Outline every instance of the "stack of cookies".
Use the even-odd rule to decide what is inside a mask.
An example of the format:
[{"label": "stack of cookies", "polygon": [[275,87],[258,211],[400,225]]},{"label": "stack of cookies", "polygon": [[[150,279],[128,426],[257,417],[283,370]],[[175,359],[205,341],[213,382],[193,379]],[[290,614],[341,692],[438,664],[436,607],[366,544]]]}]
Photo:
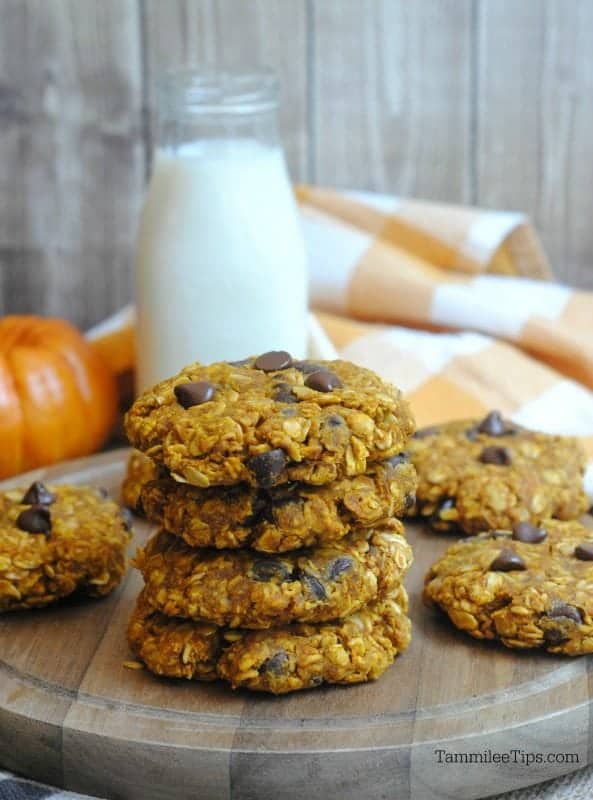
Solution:
[{"label": "stack of cookies", "polygon": [[410,629],[403,579],[412,559],[399,517],[415,503],[416,471],[403,452],[414,429],[412,414],[399,391],[371,372],[344,361],[322,362],[294,361],[288,353],[276,351],[240,362],[190,366],[142,395],[127,414],[126,432],[139,453],[132,457],[123,497],[160,529],[135,558],[145,583],[129,624],[129,641],[137,657],[156,674],[205,680],[223,678],[235,686],[279,694],[330,683],[355,683],[377,678],[409,643]]}]

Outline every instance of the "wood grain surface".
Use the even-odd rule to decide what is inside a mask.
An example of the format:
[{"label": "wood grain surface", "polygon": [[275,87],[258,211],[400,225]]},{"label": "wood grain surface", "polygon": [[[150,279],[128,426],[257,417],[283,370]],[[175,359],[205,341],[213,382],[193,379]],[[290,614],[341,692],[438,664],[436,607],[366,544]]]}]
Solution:
[{"label": "wood grain surface", "polygon": [[30,0],[0,0],[0,313],[29,311],[66,316],[80,323],[96,321],[128,301],[131,291],[130,259],[144,180],[144,148],[141,122],[142,80],[140,38],[136,0]]},{"label": "wood grain surface", "polygon": [[118,308],[131,297],[131,262],[139,208],[154,138],[154,79],[163,67],[201,63],[268,63],[278,70],[282,84],[282,132],[293,179],[343,187],[372,189],[445,201],[527,211],[535,221],[558,276],[570,284],[593,287],[593,161],[591,147],[593,124],[593,4],[587,0],[445,0],[241,0],[0,0],[0,313],[32,311],[63,315],[86,327]]},{"label": "wood grain surface", "polygon": [[498,208],[514,207],[527,210],[542,237],[556,274],[564,281],[593,288],[593,229],[589,223],[593,210],[591,142],[593,138],[593,52],[589,44],[593,36],[593,4],[587,0],[524,0],[520,4],[509,0],[485,1],[477,6],[476,18],[475,200],[484,206]]},{"label": "wood grain surface", "polygon": [[[118,591],[105,600],[71,603],[40,611],[5,614],[0,620],[0,766],[74,790],[125,800],[190,800],[295,800],[314,793],[328,800],[424,800],[476,798],[531,784],[575,769],[591,761],[591,660],[515,652],[469,639],[420,604],[421,579],[432,560],[447,546],[448,539],[409,525],[409,536],[416,560],[407,582],[414,628],[412,646],[378,682],[354,687],[330,687],[278,698],[230,690],[226,685],[157,679],[148,672],[125,669],[122,663],[131,658],[125,639],[126,622],[142,581],[133,570]],[[116,451],[33,473],[44,479],[105,486],[117,498],[126,451]],[[524,752],[542,754],[577,753],[579,763],[542,763],[535,768],[520,761],[503,767],[494,763],[439,764],[438,750],[451,754]],[[147,538],[148,525],[135,524],[135,544]]]},{"label": "wood grain surface", "polygon": [[377,190],[453,202],[471,202],[470,168],[471,156],[470,99],[471,3],[466,0],[424,0],[419,4],[390,0],[369,4],[363,0],[350,0],[345,3],[314,3],[312,10],[312,84],[313,180],[319,184]]}]

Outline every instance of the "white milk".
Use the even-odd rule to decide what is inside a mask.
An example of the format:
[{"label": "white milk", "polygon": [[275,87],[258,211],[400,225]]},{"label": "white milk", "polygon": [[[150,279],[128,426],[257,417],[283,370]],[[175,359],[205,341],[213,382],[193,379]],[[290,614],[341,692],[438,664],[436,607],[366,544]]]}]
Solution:
[{"label": "white milk", "polygon": [[286,350],[296,357],[305,357],[307,299],[305,254],[297,212],[281,149],[248,139],[203,140],[177,149],[174,153],[157,149],[153,172],[141,218],[136,255],[136,298],[138,314],[138,390],[148,387],[195,361],[235,360],[270,350]]}]

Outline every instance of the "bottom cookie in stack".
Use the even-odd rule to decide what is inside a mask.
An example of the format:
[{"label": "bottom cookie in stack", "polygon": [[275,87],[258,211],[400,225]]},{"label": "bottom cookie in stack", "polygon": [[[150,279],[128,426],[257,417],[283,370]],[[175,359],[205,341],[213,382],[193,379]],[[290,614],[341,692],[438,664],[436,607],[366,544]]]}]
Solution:
[{"label": "bottom cookie in stack", "polygon": [[376,679],[391,665],[398,654],[408,647],[412,628],[407,613],[407,595],[402,585],[392,594],[341,620],[312,624],[302,623],[264,630],[231,629],[169,616],[154,610],[142,592],[129,623],[128,636],[130,645],[136,656],[156,675],[207,681],[223,678],[234,688],[244,688],[276,694],[317,687],[324,683],[335,684],[353,684]]},{"label": "bottom cookie in stack", "polygon": [[206,680],[221,677],[233,685],[279,694],[329,683],[355,683],[377,678],[409,643],[410,625],[406,615],[408,601],[401,582],[412,560],[412,551],[404,537],[402,524],[394,519],[390,530],[356,532],[338,543],[270,557],[251,551],[218,551],[191,548],[178,537],[160,531],[135,558],[146,584],[129,625],[129,641],[136,654],[155,674]]}]

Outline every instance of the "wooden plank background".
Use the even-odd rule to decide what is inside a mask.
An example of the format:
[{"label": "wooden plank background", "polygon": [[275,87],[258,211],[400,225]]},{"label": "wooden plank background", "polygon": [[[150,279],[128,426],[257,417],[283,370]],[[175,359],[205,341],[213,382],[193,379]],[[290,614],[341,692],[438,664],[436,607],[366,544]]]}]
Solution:
[{"label": "wooden plank background", "polygon": [[84,326],[97,322],[131,298],[131,263],[136,224],[153,138],[154,77],[164,67],[198,62],[267,62],[279,71],[283,88],[282,129],[293,179],[341,187],[365,188],[488,207],[520,209],[532,215],[558,276],[569,283],[593,288],[593,3],[587,0],[329,0],[0,0],[0,313],[34,311],[63,315]]}]

